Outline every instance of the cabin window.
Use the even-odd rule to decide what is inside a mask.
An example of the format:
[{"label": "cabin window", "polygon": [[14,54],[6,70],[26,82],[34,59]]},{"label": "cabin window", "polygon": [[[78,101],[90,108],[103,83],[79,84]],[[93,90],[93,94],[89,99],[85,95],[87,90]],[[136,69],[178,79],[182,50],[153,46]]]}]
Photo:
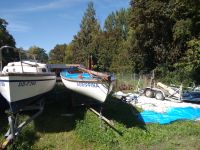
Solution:
[{"label": "cabin window", "polygon": [[42,68],[42,72],[47,72],[46,68]]}]

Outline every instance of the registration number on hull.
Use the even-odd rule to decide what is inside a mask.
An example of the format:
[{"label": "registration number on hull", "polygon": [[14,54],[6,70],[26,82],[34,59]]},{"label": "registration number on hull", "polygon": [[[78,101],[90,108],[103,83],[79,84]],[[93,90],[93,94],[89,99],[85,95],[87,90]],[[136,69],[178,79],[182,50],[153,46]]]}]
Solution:
[{"label": "registration number on hull", "polygon": [[97,83],[93,83],[83,82],[77,82],[77,86],[82,87],[89,87],[98,88],[99,87]]},{"label": "registration number on hull", "polygon": [[18,85],[18,87],[31,86],[32,86],[36,85],[36,81],[20,81]]}]

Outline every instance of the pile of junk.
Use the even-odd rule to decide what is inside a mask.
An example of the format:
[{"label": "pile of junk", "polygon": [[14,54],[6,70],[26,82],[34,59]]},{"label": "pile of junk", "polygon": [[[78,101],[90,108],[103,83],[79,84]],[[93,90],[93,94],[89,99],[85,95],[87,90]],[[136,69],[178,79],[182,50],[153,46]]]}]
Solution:
[{"label": "pile of junk", "polygon": [[142,109],[143,111],[138,114],[140,120],[141,120],[146,123],[156,123],[165,124],[170,123],[177,120],[200,120],[200,87],[188,88],[187,90],[183,90],[183,86],[181,84],[180,87],[166,85],[160,82],[155,83],[154,78],[152,78],[151,81],[150,86],[139,90],[137,92],[127,93],[120,91],[114,93],[113,96],[122,101],[131,105]]}]

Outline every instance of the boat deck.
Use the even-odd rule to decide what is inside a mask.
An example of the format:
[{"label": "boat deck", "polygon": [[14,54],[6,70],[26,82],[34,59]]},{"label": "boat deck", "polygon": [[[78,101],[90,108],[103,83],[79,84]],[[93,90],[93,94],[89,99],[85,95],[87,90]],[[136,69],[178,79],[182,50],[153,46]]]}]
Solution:
[{"label": "boat deck", "polygon": [[88,73],[73,73],[63,72],[60,74],[66,78],[76,80],[81,80],[79,79],[84,80],[93,80],[94,78]]}]

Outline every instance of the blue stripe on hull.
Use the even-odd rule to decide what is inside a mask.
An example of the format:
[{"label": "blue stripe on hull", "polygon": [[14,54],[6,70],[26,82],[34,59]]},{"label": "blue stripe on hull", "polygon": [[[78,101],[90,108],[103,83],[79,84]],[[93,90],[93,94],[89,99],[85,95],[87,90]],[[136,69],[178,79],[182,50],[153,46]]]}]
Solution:
[{"label": "blue stripe on hull", "polygon": [[33,80],[0,80],[0,82],[15,82],[28,81],[43,81],[56,80],[54,79],[37,79]]}]

